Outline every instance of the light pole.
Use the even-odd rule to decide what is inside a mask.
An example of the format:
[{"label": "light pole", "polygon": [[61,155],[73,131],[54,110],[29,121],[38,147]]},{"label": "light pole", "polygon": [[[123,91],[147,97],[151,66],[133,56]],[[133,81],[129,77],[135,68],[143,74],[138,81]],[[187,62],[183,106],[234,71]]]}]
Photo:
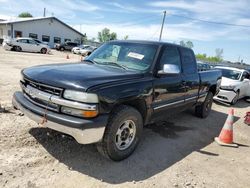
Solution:
[{"label": "light pole", "polygon": [[159,41],[161,41],[163,29],[165,21],[166,11],[164,11],[163,14],[164,14],[163,17],[161,29],[159,39]]}]

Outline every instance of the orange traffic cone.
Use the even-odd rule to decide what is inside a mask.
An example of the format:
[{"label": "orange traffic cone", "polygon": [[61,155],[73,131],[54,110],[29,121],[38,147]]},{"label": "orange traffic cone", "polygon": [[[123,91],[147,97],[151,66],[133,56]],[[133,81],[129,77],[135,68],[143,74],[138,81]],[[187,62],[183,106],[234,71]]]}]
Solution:
[{"label": "orange traffic cone", "polygon": [[66,59],[69,59],[69,55],[67,53]]},{"label": "orange traffic cone", "polygon": [[238,145],[234,143],[233,142],[233,131],[234,115],[234,109],[230,109],[227,119],[220,133],[219,137],[215,137],[215,141],[220,145],[225,146],[238,147]]}]

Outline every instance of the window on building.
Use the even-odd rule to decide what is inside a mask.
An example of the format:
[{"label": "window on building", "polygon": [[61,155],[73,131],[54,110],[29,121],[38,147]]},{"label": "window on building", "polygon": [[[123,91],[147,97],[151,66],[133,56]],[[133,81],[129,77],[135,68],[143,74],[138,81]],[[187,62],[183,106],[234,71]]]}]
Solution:
[{"label": "window on building", "polygon": [[42,35],[42,41],[45,42],[50,42],[50,36],[44,35]]},{"label": "window on building", "polygon": [[56,43],[60,44],[61,42],[61,38],[59,37],[54,37],[54,43]]},{"label": "window on building", "polygon": [[8,36],[11,36],[11,30],[8,30]]},{"label": "window on building", "polygon": [[39,38],[38,37],[38,35],[33,33],[29,33],[29,37],[35,39]]},{"label": "window on building", "polygon": [[71,39],[64,39],[64,42],[71,41]]},{"label": "window on building", "polygon": [[22,37],[22,31],[17,31],[15,30],[14,32],[15,36],[14,34],[15,38]]}]

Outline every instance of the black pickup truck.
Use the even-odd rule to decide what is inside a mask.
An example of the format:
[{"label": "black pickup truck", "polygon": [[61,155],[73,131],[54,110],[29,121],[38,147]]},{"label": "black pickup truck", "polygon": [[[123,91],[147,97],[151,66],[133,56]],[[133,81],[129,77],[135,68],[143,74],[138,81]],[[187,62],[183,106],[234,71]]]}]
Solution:
[{"label": "black pickup truck", "polygon": [[128,157],[134,150],[138,144],[141,138],[144,125],[166,119],[169,115],[195,106],[195,113],[198,117],[206,118],[211,110],[213,96],[217,93],[220,86],[221,78],[221,72],[217,70],[198,72],[195,56],[191,49],[172,44],[160,42],[138,41],[113,41],[104,44],[95,51],[83,61],[81,63],[77,63],[36,66],[22,70],[22,78],[20,82],[22,90],[14,93],[13,100],[13,105],[33,120],[40,124],[43,120],[43,125],[50,128],[72,136],[78,143],[83,144],[97,143],[98,151],[108,158],[118,161]]}]

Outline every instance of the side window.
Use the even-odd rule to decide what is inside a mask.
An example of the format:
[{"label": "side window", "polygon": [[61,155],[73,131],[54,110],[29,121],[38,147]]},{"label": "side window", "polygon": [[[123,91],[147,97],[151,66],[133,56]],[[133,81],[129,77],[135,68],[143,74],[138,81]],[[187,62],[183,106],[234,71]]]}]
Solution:
[{"label": "side window", "polygon": [[29,42],[25,39],[20,39],[16,42],[24,43],[28,43]]},{"label": "side window", "polygon": [[182,63],[183,73],[186,74],[193,74],[197,72],[197,67],[195,61],[195,57],[192,50],[184,48],[179,48],[181,49]]},{"label": "side window", "polygon": [[242,79],[242,80],[247,79],[249,79],[249,74],[247,72],[243,72]]},{"label": "side window", "polygon": [[179,67],[181,71],[181,64],[179,52],[177,48],[178,47],[166,46],[163,51],[160,61],[159,70],[162,70],[165,63],[166,64],[173,64],[179,66]]},{"label": "side window", "polygon": [[32,40],[28,40],[28,43],[31,44],[38,44],[36,42]]}]

